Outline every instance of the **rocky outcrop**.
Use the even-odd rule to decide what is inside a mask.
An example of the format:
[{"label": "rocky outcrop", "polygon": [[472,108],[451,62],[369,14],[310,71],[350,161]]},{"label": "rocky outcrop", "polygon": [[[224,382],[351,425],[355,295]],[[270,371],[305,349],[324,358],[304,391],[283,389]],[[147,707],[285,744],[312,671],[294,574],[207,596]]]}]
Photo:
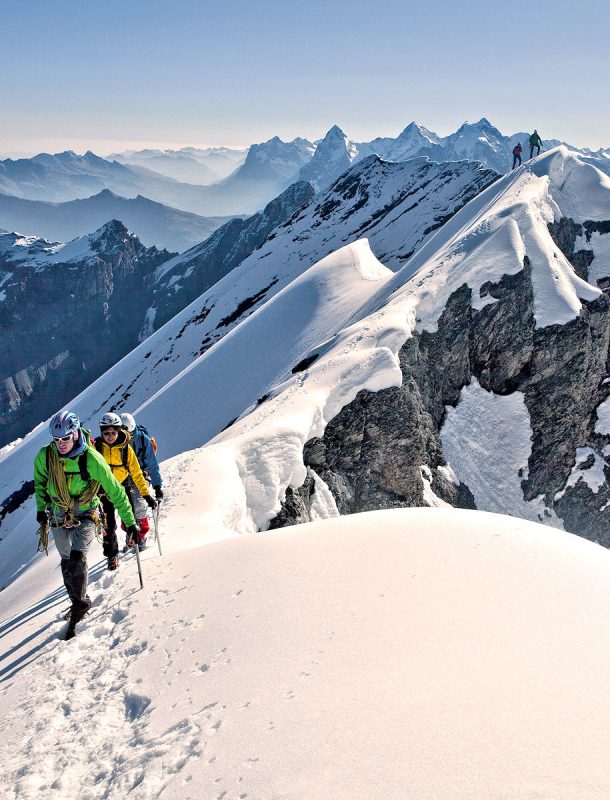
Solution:
[{"label": "rocky outcrop", "polygon": [[152,273],[170,254],[155,248],[147,249],[117,220],[105,225],[94,234],[78,241],[82,251],[75,255],[71,244],[62,249],[36,239],[22,254],[14,255],[17,248],[4,247],[1,268],[5,271],[2,292],[0,331],[6,345],[0,353],[0,445],[28,432],[32,427],[77,394],[135,346],[141,320],[152,295]]},{"label": "rocky outcrop", "polygon": [[[527,475],[521,484],[525,501],[541,497],[545,505],[562,519],[566,528],[610,547],[610,497],[607,484],[610,469],[603,461],[607,485],[595,493],[585,481],[572,477],[578,448],[587,448],[602,463],[602,449],[610,443],[610,435],[595,433],[596,409],[610,394],[610,383],[605,383],[610,339],[610,297],[605,294],[583,304],[579,316],[565,324],[536,328],[530,264],[526,255],[522,272],[482,286],[479,294],[496,300],[478,310],[472,308],[470,288],[465,284],[450,296],[435,332],[419,331],[407,340],[398,354],[403,378],[402,386],[375,392],[362,391],[327,426],[323,436],[306,442],[303,461],[329,486],[341,514],[391,507],[431,505],[441,500],[457,507],[475,507],[469,487],[457,483],[447,469],[440,434],[448,406],[457,406],[461,390],[475,378],[483,388],[500,396],[522,391],[529,414],[533,435]],[[303,521],[315,485],[293,490],[274,525]],[[553,231],[573,257],[573,232],[578,228],[569,220],[562,220]]]}]

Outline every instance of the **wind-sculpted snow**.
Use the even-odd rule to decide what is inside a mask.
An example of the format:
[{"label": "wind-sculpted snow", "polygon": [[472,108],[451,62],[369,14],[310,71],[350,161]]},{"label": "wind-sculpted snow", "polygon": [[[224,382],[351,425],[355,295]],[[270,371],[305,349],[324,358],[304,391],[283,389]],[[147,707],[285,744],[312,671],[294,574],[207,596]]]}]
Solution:
[{"label": "wind-sculpted snow", "polygon": [[[362,232],[361,213],[368,202],[369,236],[397,252],[411,213],[403,176],[421,170],[441,183],[451,179],[445,165],[385,163],[373,158],[356,166],[290,221],[246,261],[101,378],[71,404],[90,426],[108,408],[134,411],[158,438],[162,458],[175,457],[166,464],[167,473],[199,510],[202,530],[226,529],[244,533],[266,527],[280,510],[288,489],[312,477],[326,514],[337,510],[331,491],[304,466],[303,445],[324,434],[327,427],[360,393],[372,395],[403,386],[404,347],[437,331],[441,318],[448,348],[466,332],[465,352],[483,360],[490,357],[467,340],[468,315],[485,317],[519,284],[530,286],[533,330],[514,331],[510,337],[525,337],[527,348],[512,355],[508,377],[496,378],[501,391],[508,394],[525,376],[534,336],[570,330],[586,311],[592,318],[580,326],[599,337],[582,377],[591,404],[604,399],[597,370],[605,361],[603,327],[607,304],[600,290],[578,277],[551,237],[549,223],[583,182],[599,182],[599,173],[562,148],[495,182],[438,229],[402,270],[392,275],[379,266],[363,241],[344,249],[310,269],[309,257],[334,247],[346,228]],[[555,445],[559,460],[542,449],[532,450],[527,498],[533,518],[538,519],[540,491],[558,491],[572,441],[585,434],[591,410],[578,420],[563,445]],[[43,428],[6,454],[0,464],[2,498],[13,497],[30,477],[31,460],[46,436]],[[11,538],[28,529],[32,506],[26,503],[5,518],[2,530]],[[603,213],[604,182],[581,215],[594,219]],[[552,439],[553,429],[540,416],[530,421],[534,436]],[[457,405],[461,388],[472,382],[468,362],[450,392]],[[544,384],[556,365],[545,363],[542,383],[551,398],[569,388]],[[204,489],[188,482],[191,470],[207,476]],[[388,194],[379,197],[370,175],[381,175]],[[573,173],[570,182],[557,182],[553,176],[564,161],[563,171]],[[524,325],[529,324],[527,297],[523,296]],[[565,379],[577,374],[581,364],[566,370]],[[449,299],[458,313],[453,327]],[[401,198],[402,211],[387,198]],[[427,191],[415,183],[424,203]],[[466,163],[457,174],[474,168]]]},{"label": "wind-sculpted snow", "polygon": [[[69,406],[77,410],[83,423],[97,431],[98,417],[112,406],[115,410],[140,408],[137,418],[146,422],[154,433],[164,459],[204,443],[285,380],[290,380],[292,367],[309,354],[312,348],[334,336],[353,312],[381,282],[388,280],[392,274],[375,259],[363,241],[346,247],[312,267],[264,304],[259,311],[246,318],[201,357],[193,358],[185,332],[207,322],[205,313],[201,318],[185,315],[183,326],[172,338],[168,359],[181,357],[187,365],[177,376],[168,362],[152,363],[152,350],[145,350],[156,341],[168,347],[162,329],[74,400]],[[19,530],[26,530],[33,511],[32,501],[25,500],[21,474],[30,477],[32,461],[38,448],[49,439],[43,424],[18,447],[8,450],[0,464],[1,495],[14,513],[8,514],[2,524],[18,561],[4,561],[2,577],[5,581],[29,551],[30,540],[19,539]],[[396,364],[385,350],[360,383],[362,368],[356,363],[349,367],[339,392],[354,394],[362,384],[373,389],[386,381],[385,370],[395,371]],[[222,306],[210,311],[228,331],[232,326],[221,313]],[[289,451],[292,460],[302,449],[293,436],[295,447]],[[153,387],[156,378],[161,389],[155,394],[140,387]],[[239,366],[239,374],[224,367],[229,363]],[[176,356],[172,355],[171,346],[176,346]],[[302,384],[303,375],[294,380]],[[16,522],[20,516],[24,527]]]}]

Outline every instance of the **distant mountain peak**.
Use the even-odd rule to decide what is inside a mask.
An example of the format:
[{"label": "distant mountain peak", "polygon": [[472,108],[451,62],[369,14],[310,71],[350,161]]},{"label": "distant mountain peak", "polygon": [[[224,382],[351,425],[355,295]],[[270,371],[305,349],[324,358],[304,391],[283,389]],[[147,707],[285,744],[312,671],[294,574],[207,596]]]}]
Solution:
[{"label": "distant mountain peak", "polygon": [[328,131],[322,141],[329,138],[338,137],[347,139],[348,138],[342,129],[335,123]]},{"label": "distant mountain peak", "polygon": [[420,138],[437,144],[440,140],[440,137],[436,134],[415,121],[411,121],[399,135],[398,140],[410,140]]},{"label": "distant mountain peak", "polygon": [[93,195],[91,199],[95,198],[104,199],[125,199],[118,195],[107,188],[103,188],[98,194]]},{"label": "distant mountain peak", "polygon": [[129,232],[125,225],[119,219],[112,219],[103,225],[97,230],[90,235],[92,241],[101,238],[110,234],[115,235],[122,235],[124,236],[129,234]]}]

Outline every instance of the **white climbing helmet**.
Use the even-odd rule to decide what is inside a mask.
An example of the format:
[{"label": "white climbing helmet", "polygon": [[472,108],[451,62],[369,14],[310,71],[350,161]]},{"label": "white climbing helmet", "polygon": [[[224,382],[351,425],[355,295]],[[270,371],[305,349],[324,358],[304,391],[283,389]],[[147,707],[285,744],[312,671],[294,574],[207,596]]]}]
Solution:
[{"label": "white climbing helmet", "polygon": [[121,419],[119,415],[113,412],[107,412],[101,417],[99,424],[100,430],[110,427],[116,428],[118,431],[121,427],[122,423]]},{"label": "white climbing helmet", "polygon": [[135,419],[132,414],[128,413],[122,413],[120,416],[122,423],[122,425],[130,434],[134,432],[136,427],[136,423]]}]

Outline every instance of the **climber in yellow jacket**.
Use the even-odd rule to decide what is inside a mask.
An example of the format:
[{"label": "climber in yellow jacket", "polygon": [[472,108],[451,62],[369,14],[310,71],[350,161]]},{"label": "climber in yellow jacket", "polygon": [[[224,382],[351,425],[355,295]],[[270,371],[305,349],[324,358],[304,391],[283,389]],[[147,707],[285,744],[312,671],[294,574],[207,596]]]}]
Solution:
[{"label": "climber in yellow jacket", "polygon": [[[157,502],[151,494],[149,485],[145,480],[136,455],[129,443],[131,438],[128,432],[122,428],[122,420],[115,412],[108,412],[103,415],[100,421],[100,438],[96,439],[95,448],[102,455],[116,479],[125,489],[130,500],[139,529],[138,541],[134,542],[128,535],[126,546],[135,545],[141,550],[146,547],[146,535],[149,527],[145,507],[156,508]],[[118,542],[116,532],[115,506],[107,495],[102,495],[101,499],[105,514],[104,551],[108,558],[108,569],[118,568]],[[137,487],[139,495],[131,490],[133,486]]]}]

